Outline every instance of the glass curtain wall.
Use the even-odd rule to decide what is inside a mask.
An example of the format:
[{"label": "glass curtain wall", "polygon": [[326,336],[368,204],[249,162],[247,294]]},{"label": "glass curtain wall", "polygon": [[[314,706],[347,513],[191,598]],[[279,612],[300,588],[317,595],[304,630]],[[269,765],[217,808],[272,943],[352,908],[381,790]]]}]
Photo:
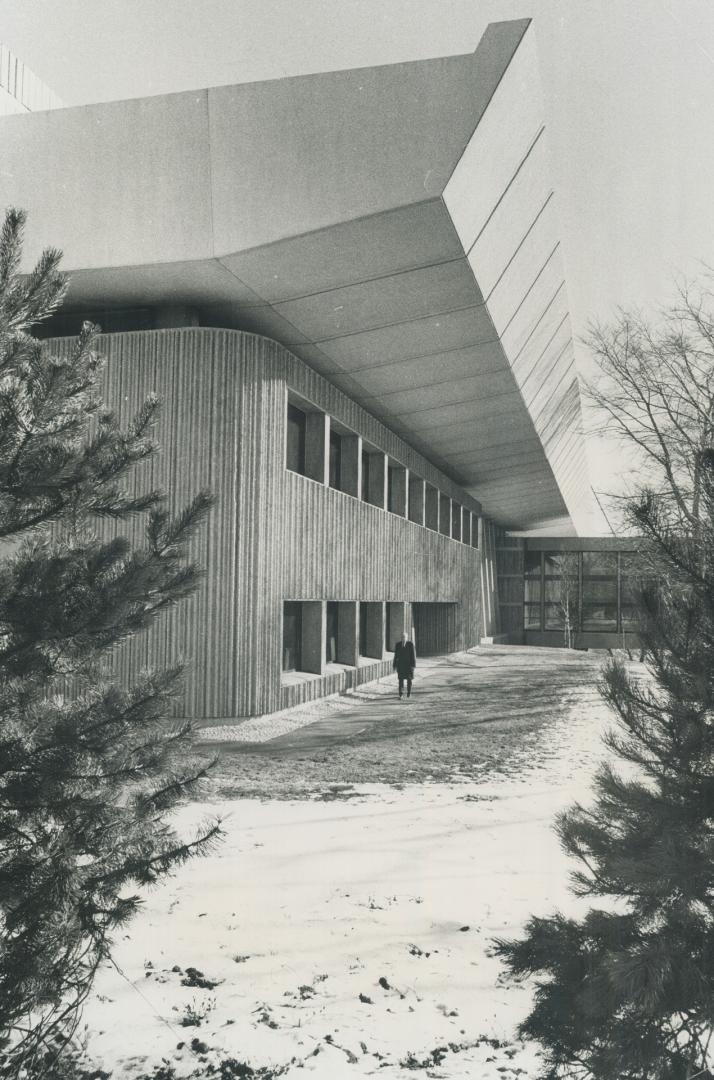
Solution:
[{"label": "glass curtain wall", "polygon": [[567,620],[574,631],[607,632],[636,631],[637,618],[634,604],[638,572],[635,553],[629,552],[594,551],[575,552],[560,551],[527,551],[525,555],[524,582],[524,630],[563,630]]},{"label": "glass curtain wall", "polygon": [[587,631],[614,632],[618,631],[618,552],[582,552],[582,630]]}]

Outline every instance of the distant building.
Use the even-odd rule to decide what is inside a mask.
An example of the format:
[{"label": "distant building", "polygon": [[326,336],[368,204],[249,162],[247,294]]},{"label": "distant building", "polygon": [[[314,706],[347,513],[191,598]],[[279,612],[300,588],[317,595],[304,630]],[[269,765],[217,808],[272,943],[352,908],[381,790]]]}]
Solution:
[{"label": "distant building", "polygon": [[56,94],[40,81],[30,69],[4,45],[0,41],[0,116],[60,108],[63,104]]},{"label": "distant building", "polygon": [[66,305],[47,331],[61,350],[86,316],[106,330],[106,396],[125,420],[150,390],[166,401],[159,435],[163,453],[145,470],[145,482],[164,487],[178,504],[201,486],[214,490],[220,502],[196,551],[209,573],[200,594],[127,650],[131,667],[187,656],[193,664],[184,711],[203,720],[265,713],[356,684],[389,670],[390,650],[404,628],[415,636],[418,655],[454,651],[506,633],[519,642],[536,617],[524,595],[524,567],[506,627],[500,624],[496,550],[510,544],[507,529],[574,538],[588,518],[590,500],[578,384],[532,32],[527,21],[491,24],[474,54],[261,82],[7,118],[2,123],[1,201],[28,209],[28,264],[48,242],[62,247],[73,278]]}]

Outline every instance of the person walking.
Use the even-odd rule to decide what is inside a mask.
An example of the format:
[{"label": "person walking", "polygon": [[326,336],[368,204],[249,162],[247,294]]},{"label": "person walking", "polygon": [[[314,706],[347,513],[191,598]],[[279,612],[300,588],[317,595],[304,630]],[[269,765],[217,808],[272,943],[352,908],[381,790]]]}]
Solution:
[{"label": "person walking", "polygon": [[394,652],[393,667],[397,674],[399,698],[403,698],[404,682],[406,681],[407,698],[410,698],[413,678],[416,664],[415,650],[413,642],[408,639],[406,632],[402,632],[401,640],[395,644]]}]

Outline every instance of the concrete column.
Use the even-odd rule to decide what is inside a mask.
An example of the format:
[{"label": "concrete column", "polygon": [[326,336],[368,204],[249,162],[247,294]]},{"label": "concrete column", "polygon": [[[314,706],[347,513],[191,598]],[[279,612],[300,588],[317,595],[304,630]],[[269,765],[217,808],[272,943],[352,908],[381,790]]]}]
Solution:
[{"label": "concrete column", "polygon": [[360,643],[360,654],[366,657],[383,659],[385,648],[385,602],[363,602],[360,606],[366,609],[365,626],[366,640]]},{"label": "concrete column", "polygon": [[325,603],[321,601],[303,601],[302,606],[302,632],[301,655],[301,670],[317,674],[323,674],[325,669],[326,631],[326,616]]},{"label": "concrete column", "polygon": [[358,640],[359,630],[358,605],[356,601],[338,602],[338,629],[337,658],[338,662],[354,667],[358,666],[359,644]]},{"label": "concrete column", "polygon": [[408,514],[409,520],[421,525],[425,525],[425,481],[418,477],[410,474],[408,482]]},{"label": "concrete column", "polygon": [[329,434],[330,430],[329,417],[325,414],[317,412],[308,412],[306,416],[305,445],[305,475],[312,479],[324,484],[329,484]]},{"label": "concrete column", "polygon": [[434,531],[438,531],[439,525],[439,493],[437,489],[429,484],[425,484],[425,525]]},{"label": "concrete column", "polygon": [[483,550],[483,542],[484,520],[482,516],[478,516],[475,540],[472,532],[472,545]]},{"label": "concrete column", "polygon": [[350,495],[359,498],[361,491],[362,445],[362,437],[355,435],[342,435],[341,467],[341,490]]},{"label": "concrete column", "polygon": [[387,633],[386,648],[388,652],[393,652],[395,644],[400,639],[403,631],[410,635],[408,604],[402,602],[387,602]]},{"label": "concrete column", "polygon": [[388,473],[389,479],[388,489],[389,491],[389,502],[388,509],[393,513],[399,516],[406,517],[407,511],[407,470],[399,466],[391,466]]},{"label": "concrete column", "polygon": [[375,452],[368,455],[368,477],[367,496],[370,503],[381,508],[386,508],[387,485],[387,458],[382,452]]},{"label": "concrete column", "polygon": [[449,497],[443,493],[439,493],[439,532],[446,536],[451,536],[451,501]]}]

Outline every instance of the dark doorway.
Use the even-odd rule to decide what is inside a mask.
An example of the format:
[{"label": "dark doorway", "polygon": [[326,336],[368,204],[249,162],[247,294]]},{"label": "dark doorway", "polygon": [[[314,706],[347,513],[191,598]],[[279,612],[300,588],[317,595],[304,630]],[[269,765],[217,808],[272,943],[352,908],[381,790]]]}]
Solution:
[{"label": "dark doorway", "polygon": [[338,602],[327,602],[326,607],[326,663],[337,663],[339,653],[338,638]]},{"label": "dark doorway", "polygon": [[458,605],[454,603],[413,603],[412,608],[416,652],[418,656],[441,655],[458,650],[457,623]]},{"label": "dark doorway", "polygon": [[291,671],[300,670],[301,662],[302,614],[300,602],[286,602],[283,606],[283,642],[282,665],[284,671]]},{"label": "dark doorway", "polygon": [[362,602],[359,605],[359,635],[358,650],[360,655],[366,655],[365,651],[367,639],[367,627],[368,611],[366,603]]}]

